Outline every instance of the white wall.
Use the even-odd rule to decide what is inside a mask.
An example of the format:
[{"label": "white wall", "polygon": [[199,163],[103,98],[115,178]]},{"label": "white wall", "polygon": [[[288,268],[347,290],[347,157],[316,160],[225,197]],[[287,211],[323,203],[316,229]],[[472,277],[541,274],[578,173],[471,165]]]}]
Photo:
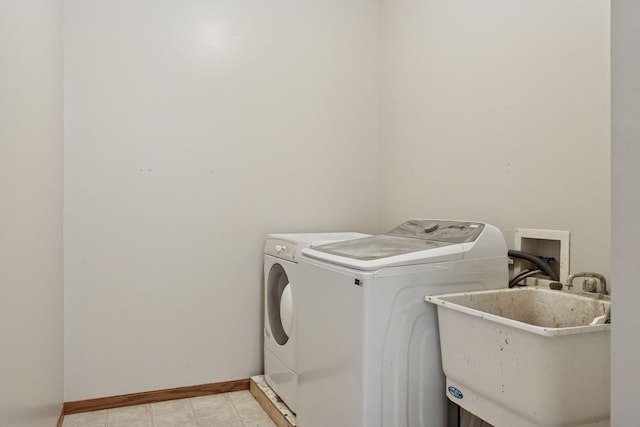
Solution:
[{"label": "white wall", "polygon": [[363,0],[302,1],[278,0],[266,4],[247,0],[130,1],[70,0],[65,3],[65,341],[65,397],[67,401],[248,377],[261,371],[262,283],[262,244],[265,233],[340,230],[381,232],[411,217],[446,217],[485,220],[503,228],[511,246],[515,227],[565,229],[572,231],[572,271],[593,270],[609,275],[609,0],[510,1],[381,0],[380,4]]},{"label": "white wall", "polygon": [[381,177],[382,197],[381,222],[386,229],[409,217],[465,218],[492,222],[504,231],[509,245],[513,248],[515,227],[569,230],[571,234],[571,271],[594,271],[609,275],[610,266],[609,219],[609,0],[489,0],[480,2],[473,0],[382,0],[381,13]]},{"label": "white wall", "polygon": [[640,299],[637,264],[640,257],[640,228],[637,223],[640,216],[640,171],[637,166],[640,155],[640,124],[638,120],[640,108],[640,4],[635,0],[617,0],[613,2],[612,19],[612,252],[612,273],[615,284],[613,295],[614,304],[612,334],[612,426],[619,427],[637,425],[640,418],[640,409],[636,398],[640,393],[640,372],[638,365],[640,354],[638,303]]},{"label": "white wall", "polygon": [[354,231],[375,232],[377,221],[377,4],[364,0],[298,1],[286,0],[269,1],[70,0],[65,2],[65,397],[67,401],[243,378],[262,372],[262,240],[268,232]]},{"label": "white wall", "polygon": [[62,188],[63,111],[62,102],[62,2],[58,0],[9,0],[0,2],[0,426],[23,427],[50,427],[56,424],[63,403],[63,327]]}]

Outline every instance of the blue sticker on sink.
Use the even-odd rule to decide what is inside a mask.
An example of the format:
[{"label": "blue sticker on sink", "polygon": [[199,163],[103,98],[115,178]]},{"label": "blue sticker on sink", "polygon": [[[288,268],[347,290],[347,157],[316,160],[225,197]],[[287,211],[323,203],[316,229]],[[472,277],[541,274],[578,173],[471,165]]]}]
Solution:
[{"label": "blue sticker on sink", "polygon": [[453,396],[458,399],[462,399],[463,397],[463,396],[462,392],[458,389],[452,386],[449,386],[448,388],[448,392]]}]

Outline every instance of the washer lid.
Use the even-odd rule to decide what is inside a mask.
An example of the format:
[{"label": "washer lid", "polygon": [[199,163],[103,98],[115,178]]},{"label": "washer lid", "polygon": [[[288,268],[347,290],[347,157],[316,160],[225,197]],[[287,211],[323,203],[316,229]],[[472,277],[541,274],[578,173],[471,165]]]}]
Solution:
[{"label": "washer lid", "polygon": [[417,239],[398,237],[387,235],[380,235],[361,239],[351,242],[340,242],[316,246],[314,249],[320,252],[360,260],[373,260],[441,247],[454,244],[444,242],[428,241]]},{"label": "washer lid", "polygon": [[322,245],[303,250],[303,254],[310,257],[327,261],[333,263],[365,270],[371,270],[384,267],[450,261],[462,259],[466,250],[481,234],[486,224],[475,222],[430,220],[410,220],[393,229],[387,234],[354,240]]}]

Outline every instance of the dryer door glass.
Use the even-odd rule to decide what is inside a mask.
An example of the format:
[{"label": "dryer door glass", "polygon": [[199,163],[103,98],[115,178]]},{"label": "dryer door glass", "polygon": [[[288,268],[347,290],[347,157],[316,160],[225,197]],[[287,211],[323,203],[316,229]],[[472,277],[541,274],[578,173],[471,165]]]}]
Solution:
[{"label": "dryer door glass", "polygon": [[289,282],[285,288],[282,294],[280,302],[280,313],[281,321],[284,331],[288,337],[292,335],[293,321],[293,303],[292,286]]},{"label": "dryer door glass", "polygon": [[[292,297],[283,296],[287,288],[290,295],[291,290],[288,277],[282,265],[278,264],[274,264],[271,268],[268,276],[266,297],[267,312],[272,336],[279,345],[285,345],[289,339],[289,335],[285,329],[286,324],[289,334],[291,331],[291,326],[293,322]],[[285,302],[288,298],[291,309],[283,308],[281,304],[284,298]],[[282,313],[288,318],[283,319]]]}]

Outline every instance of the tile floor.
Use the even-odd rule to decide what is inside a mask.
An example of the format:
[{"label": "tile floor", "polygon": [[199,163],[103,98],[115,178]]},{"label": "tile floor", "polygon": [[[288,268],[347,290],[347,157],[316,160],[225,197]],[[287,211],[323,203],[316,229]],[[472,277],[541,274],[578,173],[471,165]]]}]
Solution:
[{"label": "tile floor", "polygon": [[63,427],[272,427],[276,426],[248,390],[236,392],[167,401],[144,405],[140,405],[68,415],[64,417]]}]

